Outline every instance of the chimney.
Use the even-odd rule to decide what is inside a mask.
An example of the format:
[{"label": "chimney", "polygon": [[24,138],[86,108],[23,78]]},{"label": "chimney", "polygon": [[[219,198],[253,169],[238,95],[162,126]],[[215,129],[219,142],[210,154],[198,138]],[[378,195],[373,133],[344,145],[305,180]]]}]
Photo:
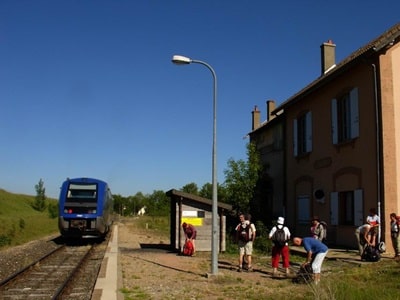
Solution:
[{"label": "chimney", "polygon": [[269,121],[273,119],[274,117],[275,119],[275,115],[272,115],[272,112],[275,108],[275,101],[273,100],[268,100],[266,101],[267,107],[267,121]]},{"label": "chimney", "polygon": [[335,49],[336,45],[334,44],[332,40],[327,40],[329,41],[325,42],[320,46],[321,50],[321,76],[325,74],[331,69],[336,66],[335,63]]},{"label": "chimney", "polygon": [[260,112],[257,107],[258,106],[255,106],[253,111],[252,112],[252,130],[253,130],[257,129],[260,125]]}]

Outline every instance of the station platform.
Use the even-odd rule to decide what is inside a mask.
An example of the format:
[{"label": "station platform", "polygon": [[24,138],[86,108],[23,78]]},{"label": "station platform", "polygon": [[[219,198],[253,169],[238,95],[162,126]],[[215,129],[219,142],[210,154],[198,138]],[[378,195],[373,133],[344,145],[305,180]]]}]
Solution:
[{"label": "station platform", "polygon": [[123,295],[120,291],[122,280],[122,276],[119,271],[118,266],[118,226],[114,225],[110,239],[102,264],[98,277],[96,282],[94,291],[92,295],[92,300],[122,300],[124,299]]}]

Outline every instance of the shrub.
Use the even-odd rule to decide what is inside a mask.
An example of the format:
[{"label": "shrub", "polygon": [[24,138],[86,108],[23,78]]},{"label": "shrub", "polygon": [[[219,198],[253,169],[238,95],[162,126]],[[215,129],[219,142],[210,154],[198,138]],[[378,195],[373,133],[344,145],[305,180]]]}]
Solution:
[{"label": "shrub", "polygon": [[52,202],[48,204],[48,213],[49,217],[53,219],[58,217],[58,207],[57,203],[54,203]]}]

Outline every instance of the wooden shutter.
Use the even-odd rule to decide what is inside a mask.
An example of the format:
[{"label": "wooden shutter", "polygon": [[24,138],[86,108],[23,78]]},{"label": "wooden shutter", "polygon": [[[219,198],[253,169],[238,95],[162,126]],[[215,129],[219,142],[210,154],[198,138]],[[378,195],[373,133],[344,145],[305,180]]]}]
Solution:
[{"label": "wooden shutter", "polygon": [[294,119],[293,124],[293,146],[294,156],[296,157],[298,154],[298,140],[297,123],[297,119]]},{"label": "wooden shutter", "polygon": [[332,99],[331,102],[331,119],[332,125],[331,123],[332,128],[331,130],[332,138],[332,142],[334,145],[338,144],[338,128],[337,109],[337,101],[336,99]]},{"label": "wooden shutter", "polygon": [[350,136],[351,138],[355,138],[359,136],[359,119],[358,98],[358,88],[355,88],[350,91],[350,131],[351,129]]},{"label": "wooden shutter", "polygon": [[337,192],[334,192],[330,193],[330,208],[331,212],[330,213],[330,217],[331,225],[338,225],[338,207],[339,209],[338,202],[338,197],[339,193]]},{"label": "wooden shutter", "polygon": [[311,111],[309,112],[307,112],[306,117],[306,152],[308,153],[312,151],[312,115]]},{"label": "wooden shutter", "polygon": [[364,223],[363,206],[363,191],[362,189],[358,189],[354,191],[354,225],[356,226],[360,226]]}]

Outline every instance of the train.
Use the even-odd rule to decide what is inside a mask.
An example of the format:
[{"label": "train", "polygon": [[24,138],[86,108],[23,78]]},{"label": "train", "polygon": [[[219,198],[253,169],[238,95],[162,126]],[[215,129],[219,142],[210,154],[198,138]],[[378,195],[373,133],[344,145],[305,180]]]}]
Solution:
[{"label": "train", "polygon": [[77,178],[71,179],[67,178],[62,184],[59,199],[59,218],[58,225],[60,234],[66,238],[104,238],[110,229],[113,221],[113,197],[108,184],[104,181],[93,178]]}]

